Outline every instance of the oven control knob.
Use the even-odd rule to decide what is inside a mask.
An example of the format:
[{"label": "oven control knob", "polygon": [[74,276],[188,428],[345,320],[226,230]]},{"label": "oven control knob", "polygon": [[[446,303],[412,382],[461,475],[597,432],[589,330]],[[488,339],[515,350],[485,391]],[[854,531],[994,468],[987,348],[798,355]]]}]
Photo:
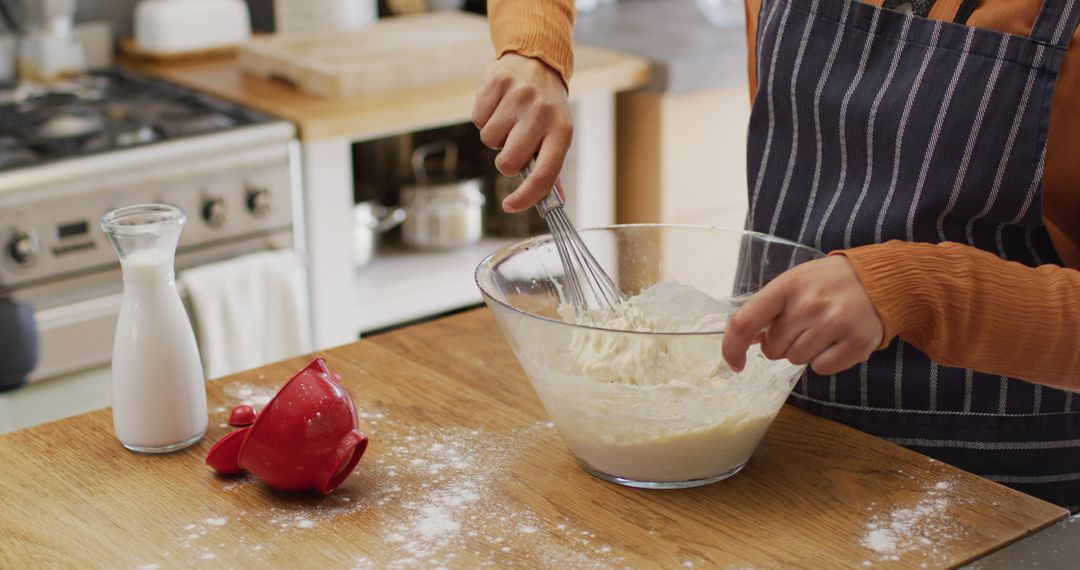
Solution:
[{"label": "oven control knob", "polygon": [[210,227],[219,228],[223,226],[226,220],[226,213],[224,200],[220,198],[212,198],[205,201],[203,205],[202,214],[204,220]]},{"label": "oven control knob", "polygon": [[40,246],[37,240],[32,234],[25,232],[17,232],[7,245],[7,252],[11,259],[17,264],[21,266],[27,266],[32,264],[37,258],[40,253]]},{"label": "oven control knob", "polygon": [[271,194],[267,188],[257,187],[250,187],[247,192],[247,207],[253,216],[258,217],[262,217],[269,213],[272,207]]}]

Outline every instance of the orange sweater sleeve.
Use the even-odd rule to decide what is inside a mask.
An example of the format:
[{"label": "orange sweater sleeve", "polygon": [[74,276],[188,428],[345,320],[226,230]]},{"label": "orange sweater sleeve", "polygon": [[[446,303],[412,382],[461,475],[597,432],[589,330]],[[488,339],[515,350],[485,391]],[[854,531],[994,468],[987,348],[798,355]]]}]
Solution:
[{"label": "orange sweater sleeve", "polygon": [[746,17],[745,16],[746,34],[747,40],[749,92],[751,101],[756,93],[757,84],[756,69],[756,44],[757,40],[756,36],[758,19],[761,6],[761,0],[746,0],[744,4]]},{"label": "orange sweater sleeve", "polygon": [[488,0],[489,23],[497,58],[511,52],[540,60],[560,74],[568,86],[573,70],[573,27],[575,15],[574,0]]},{"label": "orange sweater sleeve", "polygon": [[956,243],[928,244],[893,241],[833,253],[849,258],[886,328],[882,348],[897,336],[918,348],[940,364],[974,369],[985,373],[1016,377],[1058,388],[1080,390],[1080,271],[1049,264],[1034,268],[1000,259],[996,255]]}]

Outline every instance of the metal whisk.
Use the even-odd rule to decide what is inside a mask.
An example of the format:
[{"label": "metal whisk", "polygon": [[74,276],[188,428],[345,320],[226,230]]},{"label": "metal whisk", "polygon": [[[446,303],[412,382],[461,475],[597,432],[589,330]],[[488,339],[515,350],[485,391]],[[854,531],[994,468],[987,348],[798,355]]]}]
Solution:
[{"label": "metal whisk", "polygon": [[[556,246],[565,277],[564,286],[567,296],[577,315],[586,316],[590,314],[590,309],[610,310],[616,305],[627,300],[611,278],[597,261],[564,211],[564,202],[557,189],[553,187],[548,195],[535,206],[549,228]],[[527,178],[534,164],[530,162],[521,172],[522,178]]]}]

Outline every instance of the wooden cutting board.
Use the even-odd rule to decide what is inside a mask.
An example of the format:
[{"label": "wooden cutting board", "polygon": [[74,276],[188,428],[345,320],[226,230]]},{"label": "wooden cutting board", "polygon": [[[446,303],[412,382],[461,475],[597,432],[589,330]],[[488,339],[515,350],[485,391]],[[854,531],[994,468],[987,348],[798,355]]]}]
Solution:
[{"label": "wooden cutting board", "polygon": [[485,18],[471,14],[450,11],[386,19],[370,26],[346,31],[305,36],[273,36],[255,39],[240,47],[238,62],[243,70],[256,76],[281,79],[308,93],[325,97],[338,98],[392,92],[414,87],[468,78],[478,78],[494,54]]},{"label": "wooden cutting board", "polygon": [[702,488],[675,491],[643,491],[616,486],[584,474],[565,450],[488,311],[479,310],[382,335],[327,351],[328,361],[353,396],[372,445],[354,473],[332,496],[276,493],[249,477],[218,478],[202,462],[211,444],[227,433],[228,407],[245,402],[261,403],[307,359],[298,358],[208,383],[212,425],[206,438],[189,450],[159,457],[125,452],[114,438],[108,409],[0,437],[0,568],[88,567],[329,568],[441,567],[454,568],[665,568],[764,567],[771,568],[954,567],[984,555],[1066,516],[1064,510],[853,430],[794,409],[784,408],[748,466],[734,478]]}]

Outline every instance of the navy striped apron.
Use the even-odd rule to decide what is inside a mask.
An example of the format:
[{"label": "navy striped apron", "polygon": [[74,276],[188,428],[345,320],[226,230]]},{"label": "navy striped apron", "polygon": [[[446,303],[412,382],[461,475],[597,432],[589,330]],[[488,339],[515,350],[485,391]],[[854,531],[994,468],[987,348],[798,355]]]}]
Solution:
[{"label": "navy striped apron", "polygon": [[[1026,265],[1061,264],[1042,221],[1043,166],[1052,97],[1065,50],[1080,18],[1080,0],[1046,0],[1029,38],[912,16],[851,0],[765,0],[758,21],[757,91],[753,103],[748,149],[749,227],[830,251],[896,239],[919,242],[961,242]],[[795,389],[788,403],[884,438],[956,466],[1076,511],[1080,501],[1080,404],[1071,393],[1009,378],[939,365],[899,339],[860,366],[827,378],[808,372]]]}]

